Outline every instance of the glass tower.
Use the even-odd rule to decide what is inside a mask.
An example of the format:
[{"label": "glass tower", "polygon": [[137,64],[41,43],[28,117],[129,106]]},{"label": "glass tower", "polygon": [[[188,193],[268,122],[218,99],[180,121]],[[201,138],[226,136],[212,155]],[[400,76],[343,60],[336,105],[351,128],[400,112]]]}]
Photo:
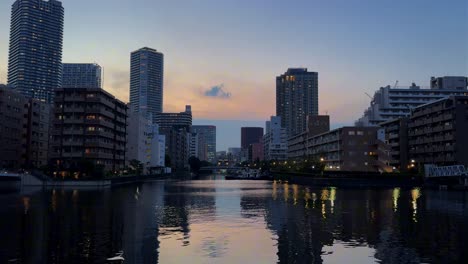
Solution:
[{"label": "glass tower", "polygon": [[18,0],[13,3],[11,13],[11,21],[9,51],[8,72],[8,83],[27,97],[30,98],[36,98],[42,101],[53,102],[54,89],[61,87],[62,61],[62,49],[64,18],[64,9],[61,2],[56,0]]}]

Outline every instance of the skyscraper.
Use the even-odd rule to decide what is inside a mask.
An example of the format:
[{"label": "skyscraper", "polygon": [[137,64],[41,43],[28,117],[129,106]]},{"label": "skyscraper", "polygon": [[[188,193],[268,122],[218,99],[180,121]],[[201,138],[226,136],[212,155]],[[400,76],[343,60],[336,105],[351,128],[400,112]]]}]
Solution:
[{"label": "skyscraper", "polygon": [[308,72],[307,68],[290,68],[282,75],[276,77],[276,115],[281,117],[282,125],[286,129],[288,137],[293,136],[306,130],[306,121],[308,115],[318,115],[318,72]]},{"label": "skyscraper", "polygon": [[192,126],[192,131],[196,133],[201,137],[204,139],[202,141],[206,144],[206,148],[202,148],[206,150],[207,154],[206,152],[207,161],[213,164],[216,160],[216,126],[206,125],[196,125]]},{"label": "skyscraper", "polygon": [[54,89],[61,87],[62,61],[62,49],[64,18],[64,9],[61,2],[56,0],[16,0],[12,6],[9,51],[8,74],[8,83],[23,94],[28,98],[36,98],[42,101],[53,102]]},{"label": "skyscraper", "polygon": [[164,62],[164,57],[163,53],[158,52],[154,49],[145,47],[131,53],[130,87],[130,103],[131,111],[135,111],[140,112],[145,111],[153,116],[154,122],[157,114],[162,113],[163,109],[163,84]]},{"label": "skyscraper", "polygon": [[102,88],[102,82],[101,78],[102,72],[102,68],[98,64],[92,63],[63,63],[62,84],[62,88]]}]

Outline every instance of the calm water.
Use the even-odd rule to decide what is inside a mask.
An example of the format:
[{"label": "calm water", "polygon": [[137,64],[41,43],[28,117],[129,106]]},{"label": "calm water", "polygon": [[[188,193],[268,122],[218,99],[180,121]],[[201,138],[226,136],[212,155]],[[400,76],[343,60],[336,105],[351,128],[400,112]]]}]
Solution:
[{"label": "calm water", "polygon": [[376,263],[468,263],[468,193],[411,189],[388,189],[374,190],[307,187],[276,182],[246,181],[226,181],[219,177],[211,176],[206,179],[189,181],[162,181],[101,191],[70,190],[40,191],[26,191],[14,194],[0,194],[0,235],[0,263],[53,263],[107,263],[106,259],[123,250],[126,263]]}]

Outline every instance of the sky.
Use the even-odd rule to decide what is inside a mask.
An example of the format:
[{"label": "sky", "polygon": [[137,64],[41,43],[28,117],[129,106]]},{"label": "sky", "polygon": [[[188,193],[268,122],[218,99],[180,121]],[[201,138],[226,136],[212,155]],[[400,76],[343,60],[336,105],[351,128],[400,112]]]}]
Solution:
[{"label": "sky", "polygon": [[[386,1],[364,0],[331,0],[327,1],[295,0],[288,1],[270,0],[98,0],[62,0],[65,10],[63,62],[96,62],[104,67],[104,88],[123,101],[128,102],[129,87],[130,52],[146,46],[164,53],[165,59],[164,92],[164,112],[182,112],[187,104],[192,105],[194,124],[218,125],[217,149],[222,150],[240,145],[240,127],[245,124],[264,126],[264,122],[275,113],[275,77],[285,72],[288,67],[304,67],[319,73],[319,113],[331,115],[332,127],[350,125],[362,115],[370,100],[364,93],[372,94],[381,86],[392,85],[398,80],[400,85],[409,85],[413,82],[427,87],[431,76],[468,75],[468,0],[400,0]],[[10,9],[13,0],[0,0],[0,83],[6,82]]]}]

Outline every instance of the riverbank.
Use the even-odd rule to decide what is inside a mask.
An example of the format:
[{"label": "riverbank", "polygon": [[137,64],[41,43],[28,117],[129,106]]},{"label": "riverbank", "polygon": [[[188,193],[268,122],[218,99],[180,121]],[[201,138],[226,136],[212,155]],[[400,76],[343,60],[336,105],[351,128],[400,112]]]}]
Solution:
[{"label": "riverbank", "polygon": [[272,172],[272,175],[275,180],[280,180],[303,185],[325,186],[346,187],[418,187],[423,186],[424,182],[420,177],[404,175],[380,174],[355,174],[351,175],[337,174],[333,175],[329,174],[325,175],[320,174],[304,173],[276,172]]}]

